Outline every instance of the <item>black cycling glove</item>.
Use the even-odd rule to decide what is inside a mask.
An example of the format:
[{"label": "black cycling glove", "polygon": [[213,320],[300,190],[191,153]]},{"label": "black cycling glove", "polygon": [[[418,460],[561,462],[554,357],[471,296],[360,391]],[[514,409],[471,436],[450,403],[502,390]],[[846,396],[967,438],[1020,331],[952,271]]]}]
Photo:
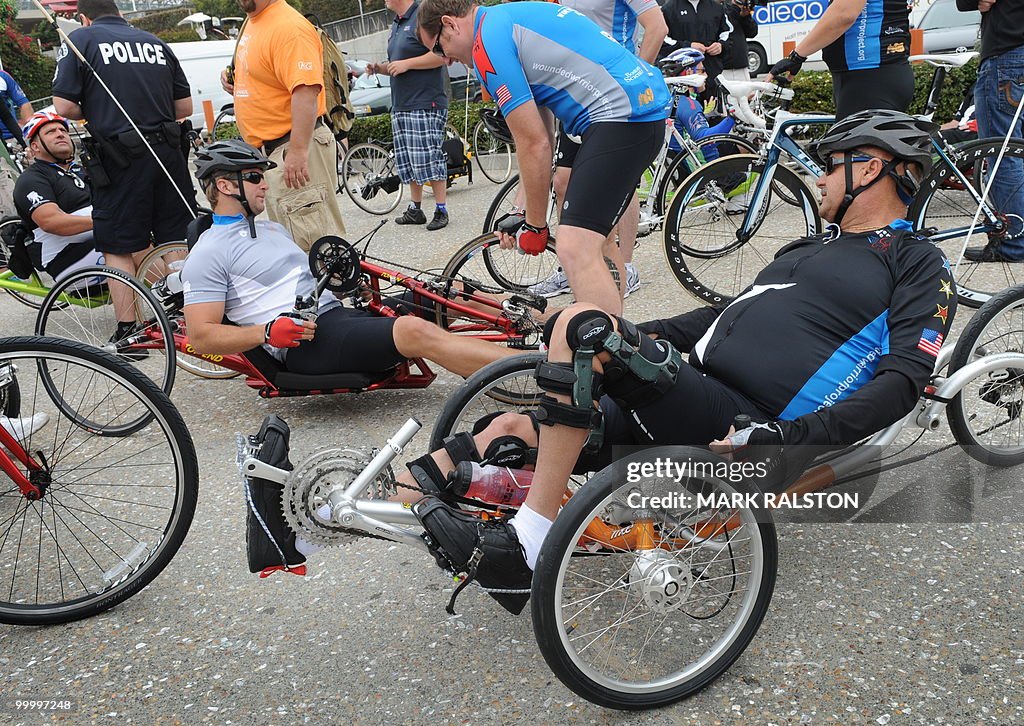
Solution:
[{"label": "black cycling glove", "polygon": [[803,63],[808,59],[798,54],[794,49],[789,55],[772,66],[769,72],[773,79],[777,80],[781,79],[783,83],[797,74],[801,70]]}]

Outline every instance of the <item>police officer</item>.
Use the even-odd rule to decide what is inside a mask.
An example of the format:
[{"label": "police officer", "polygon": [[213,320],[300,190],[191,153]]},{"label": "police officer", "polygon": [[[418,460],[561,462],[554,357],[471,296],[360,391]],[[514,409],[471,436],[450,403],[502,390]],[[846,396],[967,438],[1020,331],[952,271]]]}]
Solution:
[{"label": "police officer", "polygon": [[[188,82],[169,46],[151,34],[132,27],[122,18],[113,0],[79,0],[78,9],[83,26],[68,36],[91,66],[91,71],[65,44],[60,48],[53,86],[54,106],[61,116],[87,120],[92,141],[87,167],[92,185],[95,250],[105,253],[107,265],[135,274],[137,258],[149,248],[151,239],[157,244],[185,239],[187,223],[193,218],[195,200],[181,144],[181,130],[175,119],[188,118],[193,109]],[[117,284],[111,290],[119,327],[111,340],[119,340],[135,321],[130,289]],[[95,76],[99,75],[142,133],[142,138]],[[154,154],[174,180],[174,185],[154,158]]]}]

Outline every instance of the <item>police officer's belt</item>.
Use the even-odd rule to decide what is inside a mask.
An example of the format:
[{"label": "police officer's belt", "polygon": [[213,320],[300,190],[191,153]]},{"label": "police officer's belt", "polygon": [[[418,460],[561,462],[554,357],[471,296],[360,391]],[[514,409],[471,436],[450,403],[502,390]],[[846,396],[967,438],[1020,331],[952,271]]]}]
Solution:
[{"label": "police officer's belt", "polygon": [[[273,140],[264,141],[262,148],[264,154],[268,157],[279,147],[287,143],[290,139],[291,131],[282,136]],[[314,128],[324,126],[324,121],[322,117],[317,119],[314,125]]]},{"label": "police officer's belt", "polygon": [[[153,146],[166,144],[167,145],[177,145],[177,139],[172,139],[160,129],[153,131],[143,131],[142,136],[149,145]],[[119,134],[114,138],[117,142],[131,149],[137,146],[138,134],[133,130]]]}]

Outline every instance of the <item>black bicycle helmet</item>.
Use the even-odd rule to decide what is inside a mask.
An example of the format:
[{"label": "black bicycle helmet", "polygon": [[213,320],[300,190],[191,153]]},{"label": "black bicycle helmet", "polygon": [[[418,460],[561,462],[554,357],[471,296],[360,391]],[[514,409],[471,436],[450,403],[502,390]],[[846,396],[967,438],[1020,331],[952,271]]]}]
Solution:
[{"label": "black bicycle helmet", "polygon": [[[837,152],[844,152],[848,162],[857,148],[876,147],[889,152],[894,158],[884,163],[881,173],[865,185],[855,188],[851,163],[844,164],[845,194],[836,211],[833,221],[838,225],[856,197],[884,178],[892,178],[896,185],[896,190],[903,202],[909,205],[919,189],[921,181],[932,167],[932,136],[939,130],[937,125],[900,112],[881,109],[873,109],[855,113],[832,126],[823,137],[811,145],[811,152],[821,161]],[[909,168],[910,163],[916,164],[920,170]],[[902,173],[896,171],[902,162],[904,166]]]},{"label": "black bicycle helmet", "polygon": [[514,144],[514,140],[511,132],[503,115],[500,110],[496,109],[485,108],[480,110],[479,115],[481,120],[490,132],[498,141],[508,144]]},{"label": "black bicycle helmet", "polygon": [[939,125],[896,111],[878,109],[858,112],[833,125],[824,136],[812,145],[812,151],[821,161],[826,156],[837,151],[847,151],[866,146],[872,146],[886,150],[897,159],[918,164],[922,170],[922,174],[927,174],[932,165],[932,137],[939,130]]},{"label": "black bicycle helmet", "polygon": [[221,171],[236,172],[252,168],[269,169],[276,168],[276,164],[268,159],[261,151],[239,139],[233,139],[222,141],[218,141],[200,149],[196,154],[195,160],[196,178],[200,181],[204,181],[216,172]]}]

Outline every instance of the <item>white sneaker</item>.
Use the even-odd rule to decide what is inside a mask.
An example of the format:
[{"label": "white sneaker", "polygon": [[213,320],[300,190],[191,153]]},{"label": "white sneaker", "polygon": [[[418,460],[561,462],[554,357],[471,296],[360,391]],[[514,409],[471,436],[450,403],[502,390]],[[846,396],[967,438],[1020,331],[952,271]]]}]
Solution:
[{"label": "white sneaker", "polygon": [[571,293],[568,279],[561,267],[558,267],[554,273],[546,279],[538,283],[527,288],[528,292],[548,298],[554,297],[563,294]]},{"label": "white sneaker", "polygon": [[44,412],[40,412],[29,417],[15,418],[11,418],[4,416],[0,416],[0,425],[11,435],[20,442],[23,442],[46,425],[49,421],[49,416]]},{"label": "white sneaker", "polygon": [[750,190],[729,198],[726,202],[725,207],[726,213],[730,215],[737,215],[746,212],[749,207],[752,194]]},{"label": "white sneaker", "polygon": [[640,277],[638,271],[633,263],[625,263],[626,275],[626,287],[623,298],[629,297],[634,292],[638,291],[640,286]]}]

